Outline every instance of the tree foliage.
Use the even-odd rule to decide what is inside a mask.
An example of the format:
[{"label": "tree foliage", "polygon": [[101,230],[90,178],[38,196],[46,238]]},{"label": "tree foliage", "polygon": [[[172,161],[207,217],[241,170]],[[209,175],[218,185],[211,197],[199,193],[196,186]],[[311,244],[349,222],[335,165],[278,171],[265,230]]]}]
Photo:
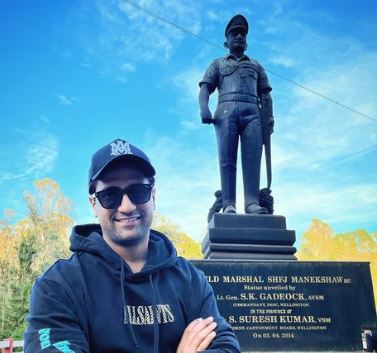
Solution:
[{"label": "tree foliage", "polygon": [[308,260],[333,261],[365,261],[370,262],[371,273],[374,290],[374,299],[377,306],[377,233],[370,234],[364,230],[358,230],[346,233],[334,234],[331,228],[325,223],[315,218],[302,238],[302,242],[297,254],[298,259],[302,261]]},{"label": "tree foliage", "polygon": [[7,209],[6,218],[0,221],[0,242],[2,246],[0,250],[0,335],[0,339],[6,337],[12,337],[16,339],[21,339],[26,326],[25,318],[28,312],[30,292],[34,281],[39,274],[47,269],[58,258],[67,257],[69,253],[67,231],[73,223],[69,215],[70,204],[57,183],[50,179],[35,180],[33,192],[25,193],[24,198],[28,208],[28,215],[14,224],[10,222],[15,213]]},{"label": "tree foliage", "polygon": [[190,259],[200,259],[204,257],[201,251],[200,244],[196,242],[181,230],[179,226],[165,217],[155,213],[154,220],[152,225],[153,229],[155,229],[167,235],[168,237],[173,243],[177,250],[178,255]]}]

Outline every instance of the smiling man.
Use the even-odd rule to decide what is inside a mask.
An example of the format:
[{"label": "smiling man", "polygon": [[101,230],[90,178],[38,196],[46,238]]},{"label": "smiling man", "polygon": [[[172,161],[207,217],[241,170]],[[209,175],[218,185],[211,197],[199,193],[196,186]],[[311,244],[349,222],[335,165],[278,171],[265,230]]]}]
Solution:
[{"label": "smiling man", "polygon": [[70,259],[58,261],[36,281],[31,294],[29,324],[24,336],[26,353],[51,352],[80,353],[128,353],[132,352],[155,353],[194,353],[198,351],[217,353],[240,353],[239,344],[229,325],[219,314],[213,292],[204,275],[183,258],[177,257],[174,247],[166,236],[150,228],[156,201],[155,178],[155,169],[143,151],[123,140],[118,139],[101,148],[93,155],[89,172],[89,202],[100,224],[88,224],[74,227],[71,237],[71,249],[74,253]]}]

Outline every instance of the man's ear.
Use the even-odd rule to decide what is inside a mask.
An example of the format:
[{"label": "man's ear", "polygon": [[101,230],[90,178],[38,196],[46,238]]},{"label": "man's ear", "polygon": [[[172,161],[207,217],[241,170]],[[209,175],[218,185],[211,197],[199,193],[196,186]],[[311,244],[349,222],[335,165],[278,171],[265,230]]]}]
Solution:
[{"label": "man's ear", "polygon": [[152,189],[152,195],[151,195],[153,203],[154,209],[155,211],[156,207],[156,190],[154,186]]},{"label": "man's ear", "polygon": [[226,49],[228,49],[229,48],[226,40],[224,43],[225,44],[223,44]]},{"label": "man's ear", "polygon": [[96,217],[97,217],[95,207],[96,200],[95,199],[93,196],[89,195],[88,199],[90,203],[92,210],[93,216]]}]

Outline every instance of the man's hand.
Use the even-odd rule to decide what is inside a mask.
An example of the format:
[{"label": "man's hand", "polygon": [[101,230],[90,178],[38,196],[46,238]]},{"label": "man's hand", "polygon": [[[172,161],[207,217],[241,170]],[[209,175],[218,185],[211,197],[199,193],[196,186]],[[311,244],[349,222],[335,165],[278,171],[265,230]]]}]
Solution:
[{"label": "man's hand", "polygon": [[195,352],[206,350],[216,335],[215,329],[217,325],[214,321],[213,317],[209,317],[205,319],[200,318],[193,321],[187,326],[184,332],[177,349],[176,353],[197,353]]},{"label": "man's hand", "polygon": [[202,109],[200,113],[203,125],[204,124],[209,124],[213,123],[212,115],[208,107],[206,109]]}]

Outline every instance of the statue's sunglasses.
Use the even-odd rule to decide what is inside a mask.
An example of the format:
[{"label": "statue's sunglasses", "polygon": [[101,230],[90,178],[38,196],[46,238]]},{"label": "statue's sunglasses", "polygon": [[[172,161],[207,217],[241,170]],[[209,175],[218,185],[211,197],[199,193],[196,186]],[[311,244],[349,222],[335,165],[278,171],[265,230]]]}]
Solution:
[{"label": "statue's sunglasses", "polygon": [[149,201],[151,196],[153,185],[149,184],[132,184],[123,189],[116,187],[110,187],[100,191],[96,192],[91,195],[94,199],[97,198],[103,208],[108,209],[113,209],[117,208],[121,205],[124,193],[125,193],[133,204],[143,204]]}]

